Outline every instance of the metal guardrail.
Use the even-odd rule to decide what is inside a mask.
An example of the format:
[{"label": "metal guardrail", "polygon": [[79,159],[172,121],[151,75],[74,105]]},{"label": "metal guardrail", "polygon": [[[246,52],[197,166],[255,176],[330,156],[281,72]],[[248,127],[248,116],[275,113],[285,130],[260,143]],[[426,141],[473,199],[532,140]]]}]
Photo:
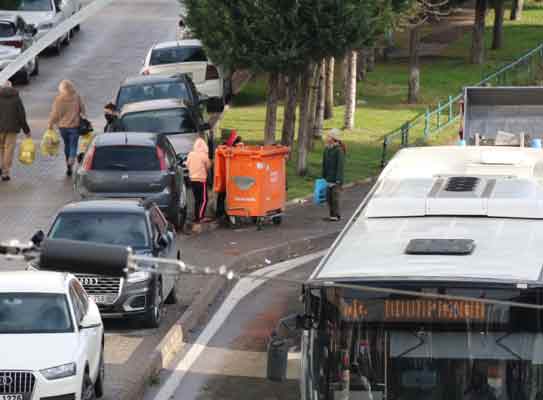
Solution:
[{"label": "metal guardrail", "polygon": [[[391,154],[400,148],[407,147],[413,144],[410,140],[425,143],[431,135],[437,133],[455,123],[461,117],[461,107],[460,103],[463,98],[463,92],[455,96],[450,96],[445,103],[439,103],[433,111],[428,108],[425,112],[406,122],[397,129],[384,136],[381,160],[381,167],[385,166]],[[543,72],[543,43],[536,47],[514,61],[501,67],[474,85],[469,86],[521,86],[533,83],[538,73]]]}]

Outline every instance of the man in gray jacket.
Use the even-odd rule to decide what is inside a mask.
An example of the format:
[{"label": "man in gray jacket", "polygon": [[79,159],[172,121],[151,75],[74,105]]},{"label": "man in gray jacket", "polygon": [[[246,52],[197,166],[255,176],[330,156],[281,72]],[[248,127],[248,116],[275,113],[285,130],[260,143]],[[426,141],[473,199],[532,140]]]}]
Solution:
[{"label": "man in gray jacket", "polygon": [[0,173],[2,181],[9,181],[11,168],[16,144],[16,136],[22,129],[27,137],[31,137],[31,132],[27,122],[25,110],[21,99],[17,90],[11,87],[11,83],[7,81],[0,85]]}]

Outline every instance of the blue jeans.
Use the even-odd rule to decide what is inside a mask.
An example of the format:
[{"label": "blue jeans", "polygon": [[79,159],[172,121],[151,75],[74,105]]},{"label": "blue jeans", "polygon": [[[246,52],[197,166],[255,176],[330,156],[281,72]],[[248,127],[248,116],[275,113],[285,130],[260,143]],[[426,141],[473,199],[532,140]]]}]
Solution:
[{"label": "blue jeans", "polygon": [[77,155],[79,135],[79,128],[59,128],[62,137],[64,142],[64,152],[67,160],[74,160]]}]

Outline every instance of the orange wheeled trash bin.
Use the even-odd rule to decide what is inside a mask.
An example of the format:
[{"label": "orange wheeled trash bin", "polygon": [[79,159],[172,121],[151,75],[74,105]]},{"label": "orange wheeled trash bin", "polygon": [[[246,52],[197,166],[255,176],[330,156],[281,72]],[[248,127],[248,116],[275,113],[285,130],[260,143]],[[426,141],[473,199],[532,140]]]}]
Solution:
[{"label": "orange wheeled trash bin", "polygon": [[264,146],[248,146],[243,145],[234,147],[220,146],[217,151],[214,185],[216,191],[226,191],[226,213],[231,223],[235,224],[243,217],[255,218],[260,226],[264,219],[269,218],[276,224],[281,223],[286,201],[286,162],[289,151],[289,147],[272,145]]}]

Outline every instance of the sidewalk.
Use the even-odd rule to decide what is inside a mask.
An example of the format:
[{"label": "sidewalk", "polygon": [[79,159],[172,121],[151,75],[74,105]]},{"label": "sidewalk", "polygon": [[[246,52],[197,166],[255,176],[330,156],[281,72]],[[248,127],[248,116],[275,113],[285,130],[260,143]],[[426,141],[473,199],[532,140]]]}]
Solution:
[{"label": "sidewalk", "polygon": [[[314,237],[329,237],[339,233],[372,185],[359,185],[344,190],[342,194],[342,203],[343,217],[340,222],[327,222],[322,219],[328,215],[327,205],[317,206],[308,201],[300,205],[293,205],[287,209],[283,218],[283,222],[279,227],[267,223],[260,232],[255,225],[247,225],[237,229],[220,228],[197,235],[188,237],[184,242],[188,245],[181,248],[183,260],[189,264],[201,267],[210,267],[214,268],[223,265],[229,266],[241,257],[246,257],[257,250],[274,249],[283,244],[289,244],[294,245],[297,241]],[[268,263],[262,255],[258,264],[262,265],[281,260],[270,253]]]}]

